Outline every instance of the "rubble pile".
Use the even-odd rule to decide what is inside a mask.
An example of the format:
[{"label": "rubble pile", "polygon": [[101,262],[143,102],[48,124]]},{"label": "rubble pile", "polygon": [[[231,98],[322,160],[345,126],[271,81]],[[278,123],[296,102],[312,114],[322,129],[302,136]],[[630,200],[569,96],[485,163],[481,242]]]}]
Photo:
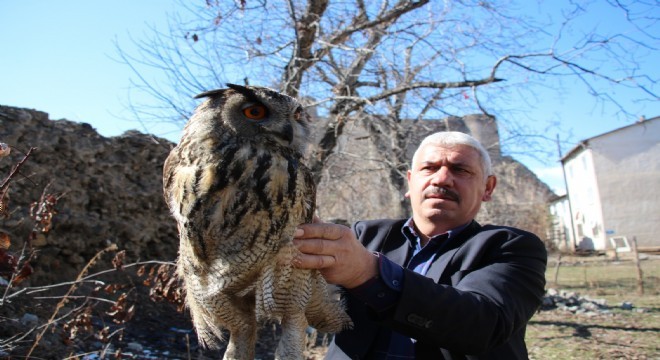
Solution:
[{"label": "rubble pile", "polygon": [[615,308],[639,312],[645,312],[646,310],[642,308],[635,308],[631,302],[624,302],[618,306],[608,306],[606,299],[594,299],[587,296],[581,296],[575,292],[564,290],[558,290],[550,287],[546,292],[540,310],[554,310],[556,309],[569,312],[576,314],[583,314],[589,316],[608,314]]}]

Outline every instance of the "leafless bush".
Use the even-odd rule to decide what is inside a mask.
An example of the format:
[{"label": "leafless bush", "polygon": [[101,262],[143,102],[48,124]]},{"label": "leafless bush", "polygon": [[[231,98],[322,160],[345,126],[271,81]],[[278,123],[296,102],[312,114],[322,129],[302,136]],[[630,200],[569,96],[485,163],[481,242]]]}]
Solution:
[{"label": "leafless bush", "polygon": [[[52,227],[52,222],[57,213],[57,202],[64,194],[50,194],[46,185],[39,200],[31,203],[29,217],[32,222],[32,231],[22,243],[18,252],[10,250],[11,246],[21,243],[11,233],[0,228],[0,321],[13,325],[8,335],[0,331],[0,356],[9,355],[22,358],[41,357],[41,353],[51,352],[52,341],[59,341],[65,348],[92,339],[105,345],[97,352],[103,358],[110,356],[121,359],[122,349],[118,345],[122,340],[124,330],[138,310],[136,303],[136,279],[149,288],[149,297],[154,301],[165,301],[174,304],[180,312],[184,309],[183,290],[176,275],[174,263],[159,261],[147,261],[125,264],[126,253],[113,244],[97,252],[72,281],[34,287],[24,286],[24,282],[33,272],[31,262],[38,256],[33,244],[35,239],[48,233]],[[0,217],[10,217],[9,189],[11,182],[20,174],[20,170],[35,149],[31,148],[0,183]],[[114,254],[112,268],[90,273],[93,266],[106,254]],[[33,314],[30,321],[15,319],[19,308],[23,314],[40,313],[39,318]],[[11,148],[0,142],[0,160],[9,154]],[[97,316],[103,321],[93,321]]]}]

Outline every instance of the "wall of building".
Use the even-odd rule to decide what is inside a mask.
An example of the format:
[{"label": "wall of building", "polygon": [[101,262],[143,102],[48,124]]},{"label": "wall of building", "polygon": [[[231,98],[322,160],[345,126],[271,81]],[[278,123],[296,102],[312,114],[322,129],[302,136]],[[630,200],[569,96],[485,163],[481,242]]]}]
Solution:
[{"label": "wall of building", "polygon": [[571,227],[572,226],[570,205],[566,196],[563,196],[551,202],[550,207],[551,222],[547,236],[558,250],[563,251],[574,251],[576,244]]},{"label": "wall of building", "polygon": [[660,179],[660,118],[656,118],[592,139],[591,144],[594,164],[602,207],[602,214],[607,237],[616,236],[636,237],[639,246],[660,246]]},{"label": "wall of building", "polygon": [[586,148],[581,151],[577,152],[569,159],[564,162],[568,190],[568,194],[572,209],[574,232],[576,236],[576,248],[584,250],[595,250],[605,249],[607,240],[604,231],[602,215],[600,209],[599,193],[596,179],[597,175],[594,171],[592,148]]},{"label": "wall of building", "polygon": [[482,143],[482,144],[487,150],[493,160],[497,159],[501,157],[500,140],[496,119],[482,114],[470,114],[472,115],[467,115],[462,118],[465,125],[469,130],[469,133],[475,138]]}]

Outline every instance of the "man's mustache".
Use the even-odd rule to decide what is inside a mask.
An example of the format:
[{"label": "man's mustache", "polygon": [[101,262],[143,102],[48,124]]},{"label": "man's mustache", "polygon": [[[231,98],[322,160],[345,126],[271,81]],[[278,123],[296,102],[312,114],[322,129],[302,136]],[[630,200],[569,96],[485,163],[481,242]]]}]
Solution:
[{"label": "man's mustache", "polygon": [[457,192],[453,191],[453,190],[442,187],[430,187],[425,190],[423,194],[425,198],[430,196],[439,197],[443,199],[446,199],[458,202],[460,202],[460,198]]}]

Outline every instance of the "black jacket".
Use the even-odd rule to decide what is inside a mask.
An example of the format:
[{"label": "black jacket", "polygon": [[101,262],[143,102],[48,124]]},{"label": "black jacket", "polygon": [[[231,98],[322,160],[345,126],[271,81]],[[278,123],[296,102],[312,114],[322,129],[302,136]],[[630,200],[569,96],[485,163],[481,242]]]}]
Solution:
[{"label": "black jacket", "polygon": [[[416,339],[415,351],[417,359],[507,359],[527,359],[528,355],[524,341],[526,325],[541,303],[544,293],[547,252],[541,240],[532,233],[513,228],[487,225],[483,227],[474,221],[441,249],[441,255],[436,256],[425,277],[406,268],[401,296],[396,306],[390,311],[378,314],[346,292],[345,297],[349,313],[355,324],[354,328],[337,334],[325,359],[360,359],[364,359],[374,340],[379,326],[383,326]],[[397,264],[404,265],[411,253],[411,246],[401,231],[406,219],[357,222],[352,228],[358,238],[369,250],[380,252]]]}]

